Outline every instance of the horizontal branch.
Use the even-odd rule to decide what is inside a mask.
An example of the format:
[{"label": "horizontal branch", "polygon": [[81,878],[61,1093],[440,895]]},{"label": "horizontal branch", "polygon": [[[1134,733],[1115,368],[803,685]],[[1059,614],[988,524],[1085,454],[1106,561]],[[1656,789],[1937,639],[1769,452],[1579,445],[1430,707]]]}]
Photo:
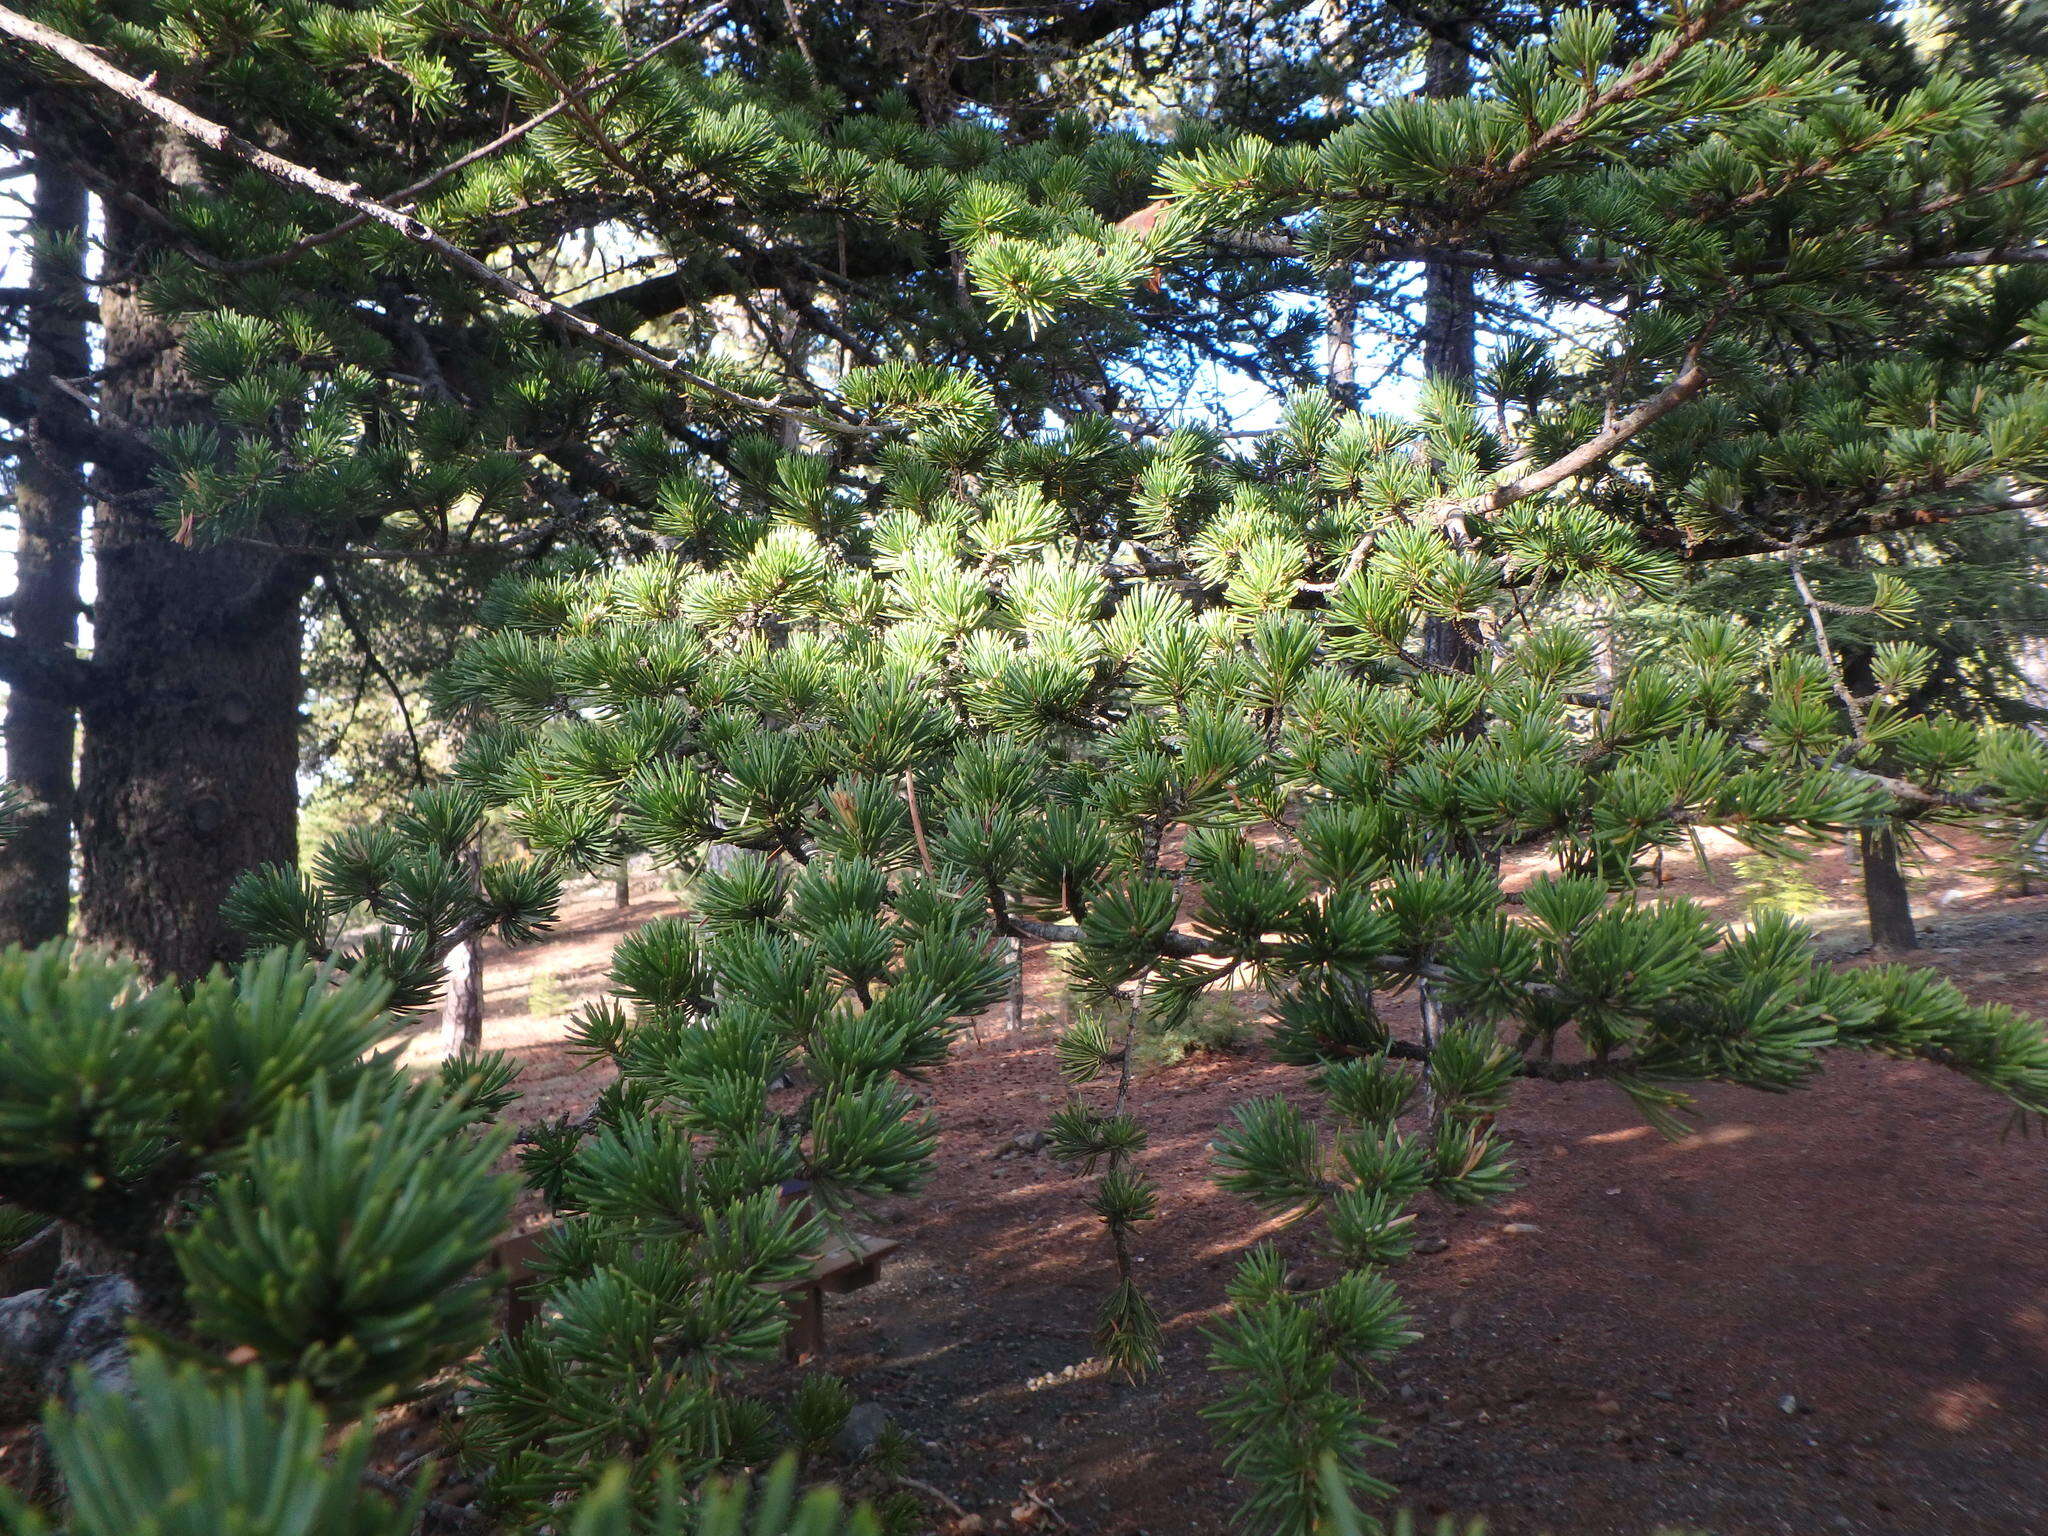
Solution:
[{"label": "horizontal branch", "polygon": [[1455,504],[1452,510],[1461,515],[1491,512],[1551,489],[1602,462],[1647,427],[1702,392],[1710,378],[1699,356],[1702,342],[1694,342],[1679,371],[1664,388],[1612,422],[1597,435],[1543,467]]},{"label": "horizontal branch", "polygon": [[[1983,502],[1958,504],[1951,507],[1884,503],[1799,535],[1797,546],[1804,549],[1877,535],[1938,527],[1978,517],[2032,513],[2043,510],[2048,501],[2039,491],[2029,490]],[[1636,536],[1689,562],[1736,558],[1764,554],[1781,554],[1794,541],[1758,531],[1690,541],[1682,529],[1666,528],[1636,528]]]},{"label": "horizontal branch", "polygon": [[[1635,1070],[1632,1060],[1625,1057],[1566,1062],[1528,1059],[1525,1055],[1516,1065],[1516,1076],[1558,1083],[1628,1076]],[[1084,942],[1084,930],[1075,925],[1040,922],[1005,912],[1004,924],[1018,936],[1076,944]],[[1156,944],[1159,955],[1174,958],[1237,958],[1230,950],[1171,929]],[[1368,968],[1386,974],[1442,979],[1446,974],[1441,967],[1396,956],[1381,956],[1368,963]],[[1428,1063],[1432,1053],[1427,1045],[1393,1038],[1382,1047],[1357,1052],[1362,1055],[1386,1054],[1396,1059]],[[1533,991],[1549,991],[1548,985],[1538,985]]]},{"label": "horizontal branch", "polygon": [[41,698],[78,707],[87,702],[100,686],[103,678],[91,662],[73,649],[35,646],[10,635],[0,635],[0,681]]},{"label": "horizontal branch", "polygon": [[1995,811],[2000,808],[1995,797],[1977,792],[1957,792],[1933,789],[1908,781],[1866,770],[1852,769],[1854,773],[1886,790],[1908,807],[1907,820],[1916,812],[1923,813],[1946,809],[1961,810],[1981,814]]},{"label": "horizontal branch", "polygon": [[[1237,960],[1250,959],[1236,948],[1169,928],[1156,942],[1154,951],[1161,957],[1179,959],[1203,958]],[[1078,945],[1086,943],[1085,931],[1080,926],[1044,922],[1015,915],[1005,904],[998,925],[1016,936]],[[1441,979],[1446,973],[1433,964],[1398,955],[1382,955],[1364,963],[1364,968],[1387,975]],[[1270,946],[1261,945],[1256,948],[1262,957],[1279,953]]]},{"label": "horizontal branch", "polygon": [[[1630,257],[1545,257],[1425,243],[1375,246],[1343,258],[1344,265],[1367,267],[1422,263],[1532,280],[1591,281],[1616,277],[1630,265]],[[1849,265],[1845,270],[1851,276],[2048,264],[2048,245],[2032,243],[1954,251],[1896,252]],[[1311,260],[1310,253],[1292,236],[1270,231],[1222,230],[1207,236],[1216,247],[1276,260]],[[1729,277],[1775,276],[1789,269],[1789,258],[1773,257],[1730,264]]]},{"label": "horizontal branch", "polygon": [[[1012,913],[1005,914],[1005,922],[1015,936],[1029,937],[1052,942],[1078,944],[1085,943],[1085,931],[1077,925],[1049,923],[1019,916]],[[1174,958],[1223,957],[1228,953],[1191,935],[1170,929],[1158,940],[1157,949],[1161,955]]]},{"label": "horizontal branch", "polygon": [[[580,84],[574,93],[565,93],[550,106],[505,130],[501,134],[392,194],[385,200],[394,208],[407,208],[427,193],[474,164],[517,143],[571,107],[575,100],[612,85],[674,46],[703,32],[725,9],[725,0],[720,0],[676,32],[654,44],[621,65]],[[338,240],[373,221],[368,211],[359,211],[327,229],[308,234],[283,249],[245,260],[221,263],[210,269],[229,276],[281,267],[309,251]]]},{"label": "horizontal branch", "polygon": [[[1522,1078],[1558,1083],[1586,1081],[1635,1075],[1635,1065],[1630,1057],[1591,1058],[1575,1061],[1532,1059],[1523,1054],[1515,1065],[1515,1075]],[[1431,1046],[1400,1039],[1389,1039],[1383,1053],[1393,1059],[1428,1063],[1434,1054]],[[1357,1055],[1378,1055],[1380,1051],[1356,1051]]]},{"label": "horizontal branch", "polygon": [[782,419],[831,435],[855,435],[871,430],[855,423],[742,394],[599,324],[577,309],[532,290],[442,236],[418,217],[367,196],[358,185],[346,184],[266,150],[155,90],[149,83],[113,65],[90,45],[0,6],[0,30],[51,53],[116,94],[211,149],[231,157],[283,185],[294,186],[390,228],[483,287],[567,333],[616,356],[638,364],[737,407]]},{"label": "horizontal branch", "polygon": [[[146,479],[159,462],[155,451],[145,439],[75,409],[51,409],[47,387],[56,382],[46,377],[38,383],[22,373],[0,376],[0,419],[21,423],[35,420],[38,432],[54,447],[77,460],[120,471],[131,478]],[[62,390],[72,401],[96,410],[90,399],[68,385]]]}]

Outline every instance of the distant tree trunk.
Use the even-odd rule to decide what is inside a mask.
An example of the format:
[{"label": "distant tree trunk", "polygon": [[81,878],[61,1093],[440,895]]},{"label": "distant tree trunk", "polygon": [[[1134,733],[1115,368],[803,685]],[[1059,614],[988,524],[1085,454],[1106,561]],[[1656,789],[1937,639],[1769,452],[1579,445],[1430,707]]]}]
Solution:
[{"label": "distant tree trunk", "polygon": [[[1424,314],[1421,341],[1422,364],[1428,378],[1471,388],[1476,375],[1477,290],[1472,270],[1443,263],[1425,264]],[[1422,95],[1440,100],[1468,95],[1474,83],[1468,20],[1450,13],[1435,19],[1425,51]],[[1423,662],[1436,669],[1469,674],[1476,670],[1478,649],[1471,634],[1452,619],[1425,615],[1421,651]],[[1418,989],[1419,1022],[1423,1045],[1431,1047],[1458,1022],[1457,1014],[1435,985],[1426,981]],[[1442,1109],[1431,1075],[1424,1073],[1424,1101],[1433,1126]],[[1467,730],[1479,730],[1476,720]]]},{"label": "distant tree trunk", "polygon": [[[312,562],[240,544],[197,550],[181,547],[159,523],[151,473],[118,463],[102,470],[112,492],[95,513],[94,686],[85,700],[79,804],[82,929],[86,936],[138,956],[156,975],[193,975],[240,953],[242,944],[221,919],[219,907],[236,875],[256,865],[295,859],[302,603],[315,570]],[[208,422],[207,397],[181,366],[176,326],[146,308],[136,285],[155,255],[155,232],[110,200],[106,211],[107,271],[118,275],[101,293],[106,372],[100,398],[103,418],[134,434]],[[199,174],[188,145],[170,135],[153,144],[159,170],[170,180],[191,184]]]},{"label": "distant tree trunk", "polygon": [[[23,377],[40,404],[28,427],[15,481],[18,534],[12,620],[15,641],[40,650],[70,653],[78,641],[84,468],[76,452],[58,446],[85,417],[84,407],[48,382],[83,380],[91,371],[84,273],[87,196],[85,185],[55,154],[37,154],[31,218],[35,233]],[[76,703],[67,690],[44,690],[25,677],[9,688],[4,724],[7,775],[32,797],[18,831],[0,852],[0,943],[38,944],[65,934],[70,916]],[[39,115],[32,106],[24,115],[31,148],[37,144]]]},{"label": "distant tree trunk", "polygon": [[1896,951],[1916,949],[1918,944],[1909,891],[1900,863],[1898,838],[1889,825],[1862,829],[1858,836],[1870,937],[1874,944]]},{"label": "distant tree trunk", "polygon": [[444,1058],[482,1049],[483,966],[479,940],[472,938],[456,946],[449,954],[445,963],[446,979],[443,1006],[441,1038]]},{"label": "distant tree trunk", "polygon": [[[1900,862],[1899,838],[1891,824],[1857,829],[1854,851],[1860,863],[1871,943],[1898,952],[1919,947],[1909,893]],[[1851,694],[1859,698],[1873,697],[1878,691],[1872,648],[1856,643],[1837,643],[1834,647],[1843,680]],[[1852,568],[1861,563],[1853,550],[1845,551],[1841,563]]]},{"label": "distant tree trunk", "polygon": [[1427,375],[1471,385],[1476,373],[1476,320],[1477,304],[1473,270],[1433,262],[1427,267],[1422,357]]},{"label": "distant tree trunk", "polygon": [[[483,963],[480,937],[473,937],[453,947],[444,963],[441,1041],[444,1058],[482,1049]],[[460,857],[473,882],[483,859],[480,839],[465,849]]]},{"label": "distant tree trunk", "polygon": [[[724,874],[733,868],[743,852],[734,844],[722,841],[711,841],[706,843],[703,852],[703,867],[706,873]],[[721,1001],[725,995],[722,983],[714,979],[712,986],[713,1001]]]},{"label": "distant tree trunk", "polygon": [[[1421,338],[1422,363],[1427,376],[1471,388],[1476,374],[1476,332],[1477,298],[1473,271],[1439,262],[1425,265],[1424,317]],[[1468,26],[1457,18],[1444,18],[1431,35],[1425,53],[1422,95],[1434,99],[1469,95],[1473,82],[1472,60],[1467,41]],[[1422,657],[1432,667],[1467,673],[1474,671],[1477,656],[1471,637],[1455,623],[1441,617],[1425,617]]]},{"label": "distant tree trunk", "polygon": [[[1357,339],[1358,295],[1355,274],[1348,264],[1341,264],[1330,273],[1325,292],[1325,377],[1327,390],[1339,406],[1354,410],[1361,404],[1357,381]],[[1319,9],[1318,31],[1325,50],[1335,47],[1344,32],[1347,18],[1344,0],[1324,0]],[[1334,71],[1323,99],[1323,110],[1333,124],[1341,121],[1348,111],[1345,81]]]},{"label": "distant tree trunk", "polygon": [[1357,380],[1357,319],[1358,297],[1354,280],[1346,268],[1341,274],[1330,281],[1326,298],[1326,358],[1328,387],[1333,398],[1343,407],[1355,409],[1361,404]]},{"label": "distant tree trunk", "polygon": [[1008,943],[1011,972],[1006,1003],[1006,1028],[1012,1035],[1023,1029],[1024,982],[1024,953],[1021,939],[1011,938]]},{"label": "distant tree trunk", "polygon": [[622,856],[618,862],[614,875],[614,905],[619,908],[630,907],[632,900],[632,877],[630,857]]},{"label": "distant tree trunk", "polygon": [[[1425,312],[1421,358],[1427,374],[1469,385],[1475,374],[1477,304],[1474,272],[1469,268],[1429,262],[1425,270]],[[1469,95],[1474,79],[1467,21],[1448,16],[1435,27],[1425,50],[1422,96],[1438,100]]]}]

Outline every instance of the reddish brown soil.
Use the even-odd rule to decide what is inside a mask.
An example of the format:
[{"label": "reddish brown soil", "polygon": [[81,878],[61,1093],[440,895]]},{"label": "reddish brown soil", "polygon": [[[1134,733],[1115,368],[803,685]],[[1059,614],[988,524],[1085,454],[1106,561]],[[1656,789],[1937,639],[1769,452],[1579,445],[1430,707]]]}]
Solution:
[{"label": "reddish brown soil", "polygon": [[[1618,1095],[1597,1085],[1524,1085],[1505,1119],[1526,1175],[1518,1194],[1497,1211],[1425,1211],[1421,1232],[1447,1245],[1399,1272],[1422,1337],[1373,1394],[1392,1443],[1373,1464],[1416,1510],[1485,1516],[1495,1536],[1698,1529],[1719,1535],[2015,1536],[2048,1528],[2048,1283],[2039,1242],[2048,1193],[2042,1141],[2010,1135],[1999,1103],[1939,1068],[1843,1055],[1813,1090],[1783,1098],[1721,1089],[1699,1095],[1699,1134],[1673,1144],[1648,1131]],[[925,1197],[877,1211],[876,1229],[905,1240],[879,1286],[831,1302],[827,1359],[921,1446],[915,1473],[999,1530],[1020,1509],[1039,1530],[1063,1519],[1075,1532],[1165,1536],[1223,1531],[1236,1498],[1198,1411],[1211,1395],[1201,1335],[1237,1253],[1266,1235],[1315,1272],[1315,1229],[1279,1230],[1210,1182],[1206,1143],[1239,1101],[1301,1088],[1301,1074],[1249,1051],[1156,1069],[1137,1081],[1132,1106],[1152,1132],[1143,1165],[1161,1187],[1162,1217],[1142,1235],[1144,1274],[1167,1327],[1164,1368],[1141,1386],[1106,1378],[1091,1364],[1090,1327],[1108,1275],[1106,1248],[1082,1200],[1088,1183],[1013,1145],[1066,1096],[1049,1053],[1058,982],[1030,956],[1025,1031],[966,1040],[928,1087],[942,1130],[939,1177]],[[1969,850],[1932,847],[1916,877],[1928,948],[1918,954],[1983,996],[2048,1012],[2048,899],[1999,899],[1974,872]],[[591,895],[550,945],[494,962],[489,1033],[528,1061],[525,1117],[582,1104],[599,1083],[565,1070],[556,1019],[529,1016],[530,977],[546,972],[574,996],[598,985],[611,942],[666,903],[646,892],[623,917]],[[1833,854],[1808,866],[1822,936],[1855,963],[1854,873]],[[1673,864],[1673,889],[1739,916],[1746,894],[1723,844],[1708,873]]]},{"label": "reddish brown soil", "polygon": [[[2030,1536],[2048,1527],[2048,1283],[2040,1241],[2048,1188],[2042,1141],[2009,1135],[1998,1103],[1939,1068],[1842,1056],[1813,1090],[1780,1098],[1718,1089],[1700,1095],[1697,1135],[1673,1144],[1647,1131],[1617,1095],[1596,1085],[1524,1085],[1504,1119],[1526,1174],[1518,1194],[1497,1211],[1425,1211],[1421,1234],[1445,1245],[1398,1272],[1421,1338],[1370,1393],[1392,1442],[1372,1464],[1417,1511],[1485,1516],[1495,1536],[1641,1536],[1665,1526],[1735,1536]],[[1140,1386],[1105,1378],[1091,1363],[1090,1328],[1110,1270],[1080,1179],[1013,1145],[1066,1096],[1049,1052],[1058,983],[1032,954],[1024,1031],[966,1040],[928,1087],[942,1130],[939,1176],[926,1196],[877,1211],[873,1229],[905,1240],[878,1286],[830,1301],[827,1366],[886,1409],[919,1447],[913,1474],[1000,1531],[1012,1526],[1104,1536],[1202,1536],[1223,1531],[1236,1498],[1198,1411],[1212,1396],[1201,1335],[1238,1253],[1268,1235],[1315,1275],[1315,1226],[1281,1232],[1211,1184],[1206,1144],[1234,1105],[1262,1093],[1299,1093],[1302,1075],[1251,1050],[1148,1071],[1135,1085],[1133,1107],[1152,1132],[1143,1165],[1161,1187],[1162,1215],[1142,1236],[1143,1273],[1167,1328],[1163,1369]],[[522,1120],[579,1110],[603,1084],[561,1048],[568,1004],[598,991],[617,937],[674,905],[644,880],[631,909],[613,909],[608,889],[578,894],[557,937],[525,952],[488,955],[486,1041],[523,1061]],[[1960,851],[1934,847],[1917,880],[1927,948],[1916,955],[1980,995],[2048,1013],[2048,898],[1998,899]],[[1855,879],[1833,855],[1809,867],[1823,937],[1856,964]],[[1729,846],[1714,844],[1711,872],[1673,865],[1674,887],[1736,917],[1745,902]],[[419,1454],[412,1424],[391,1424],[384,1440],[394,1456]],[[431,1029],[410,1054],[432,1061]]]}]

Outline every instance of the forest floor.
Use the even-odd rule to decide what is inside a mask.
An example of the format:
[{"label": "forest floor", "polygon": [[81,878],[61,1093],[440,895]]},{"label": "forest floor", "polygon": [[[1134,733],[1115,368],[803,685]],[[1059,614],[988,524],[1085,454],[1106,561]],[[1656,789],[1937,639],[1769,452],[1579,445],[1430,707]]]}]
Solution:
[{"label": "forest floor", "polygon": [[[1696,1135],[1667,1142],[1600,1084],[1523,1084],[1504,1118],[1525,1178],[1507,1204],[1480,1212],[1425,1211],[1419,1255],[1396,1274],[1421,1335],[1372,1392],[1389,1426],[1372,1466],[1417,1513],[1484,1517],[1493,1536],[1641,1536],[1666,1527],[1729,1536],[2019,1536],[2048,1531],[2048,1158],[1986,1093],[1941,1068],[1843,1054],[1811,1090],[1783,1097],[1718,1089],[1699,1094]],[[1302,1073],[1266,1058],[1251,1027],[1240,1050],[1156,1065],[1135,1082],[1133,1108],[1152,1133],[1141,1163],[1161,1188],[1161,1216],[1140,1235],[1143,1270],[1166,1327],[1163,1369],[1139,1386],[1104,1376],[1091,1360],[1090,1331],[1109,1273],[1105,1241],[1083,1203],[1088,1184],[1021,1145],[1066,1095],[1051,1054],[1060,979],[1028,951],[1025,1028],[1010,1033],[995,1010],[928,1084],[941,1129],[940,1175],[926,1195],[877,1210],[872,1230],[904,1242],[877,1286],[829,1301],[825,1364],[888,1414],[918,1450],[912,1473],[978,1517],[952,1527],[1108,1536],[1202,1536],[1223,1530],[1237,1497],[1198,1411],[1213,1395],[1202,1335],[1238,1253],[1268,1235],[1315,1277],[1316,1228],[1281,1230],[1211,1184],[1206,1144],[1237,1103],[1261,1094],[1302,1092]],[[629,909],[614,908],[608,888],[577,895],[549,943],[488,959],[486,1043],[523,1061],[522,1120],[579,1111],[603,1084],[560,1046],[569,1006],[599,989],[616,938],[676,904],[644,875]],[[2048,1013],[2048,898],[1998,897],[1966,846],[1927,848],[1914,878],[1925,947],[1911,958],[1950,975],[1977,996]],[[1859,889],[1849,862],[1832,852],[1799,867],[1759,866],[1722,841],[1705,869],[1672,863],[1668,888],[1735,918],[1762,892],[1797,906],[1846,963],[1861,961]]]}]

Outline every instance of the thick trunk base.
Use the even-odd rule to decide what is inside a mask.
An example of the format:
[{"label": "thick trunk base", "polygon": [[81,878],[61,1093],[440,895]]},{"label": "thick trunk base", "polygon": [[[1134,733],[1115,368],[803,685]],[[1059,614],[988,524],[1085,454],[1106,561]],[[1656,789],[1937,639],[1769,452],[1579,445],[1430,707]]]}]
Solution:
[{"label": "thick trunk base", "polygon": [[[221,919],[219,907],[238,873],[260,864],[295,860],[302,603],[313,571],[304,561],[241,543],[196,550],[178,544],[159,523],[149,479],[132,473],[107,478],[121,494],[96,510],[95,689],[81,712],[85,735],[79,788],[80,926],[85,936],[136,956],[156,975],[195,975],[240,953],[242,944]],[[101,295],[107,368],[102,410],[137,431],[208,425],[207,399],[183,367],[175,328],[146,308],[134,286],[115,284]],[[118,272],[147,270],[152,236],[114,209],[108,215],[109,267]],[[183,168],[174,144],[165,156],[173,171]]]},{"label": "thick trunk base", "polygon": [[237,875],[260,864],[296,859],[300,629],[295,592],[286,611],[236,621],[237,606],[270,575],[276,563],[223,551],[194,553],[171,544],[153,529],[136,538],[102,520],[98,610],[103,614],[95,660],[107,683],[86,709],[80,790],[81,926],[85,936],[141,958],[156,975],[194,975],[240,954],[243,942],[221,920],[220,906]]}]

